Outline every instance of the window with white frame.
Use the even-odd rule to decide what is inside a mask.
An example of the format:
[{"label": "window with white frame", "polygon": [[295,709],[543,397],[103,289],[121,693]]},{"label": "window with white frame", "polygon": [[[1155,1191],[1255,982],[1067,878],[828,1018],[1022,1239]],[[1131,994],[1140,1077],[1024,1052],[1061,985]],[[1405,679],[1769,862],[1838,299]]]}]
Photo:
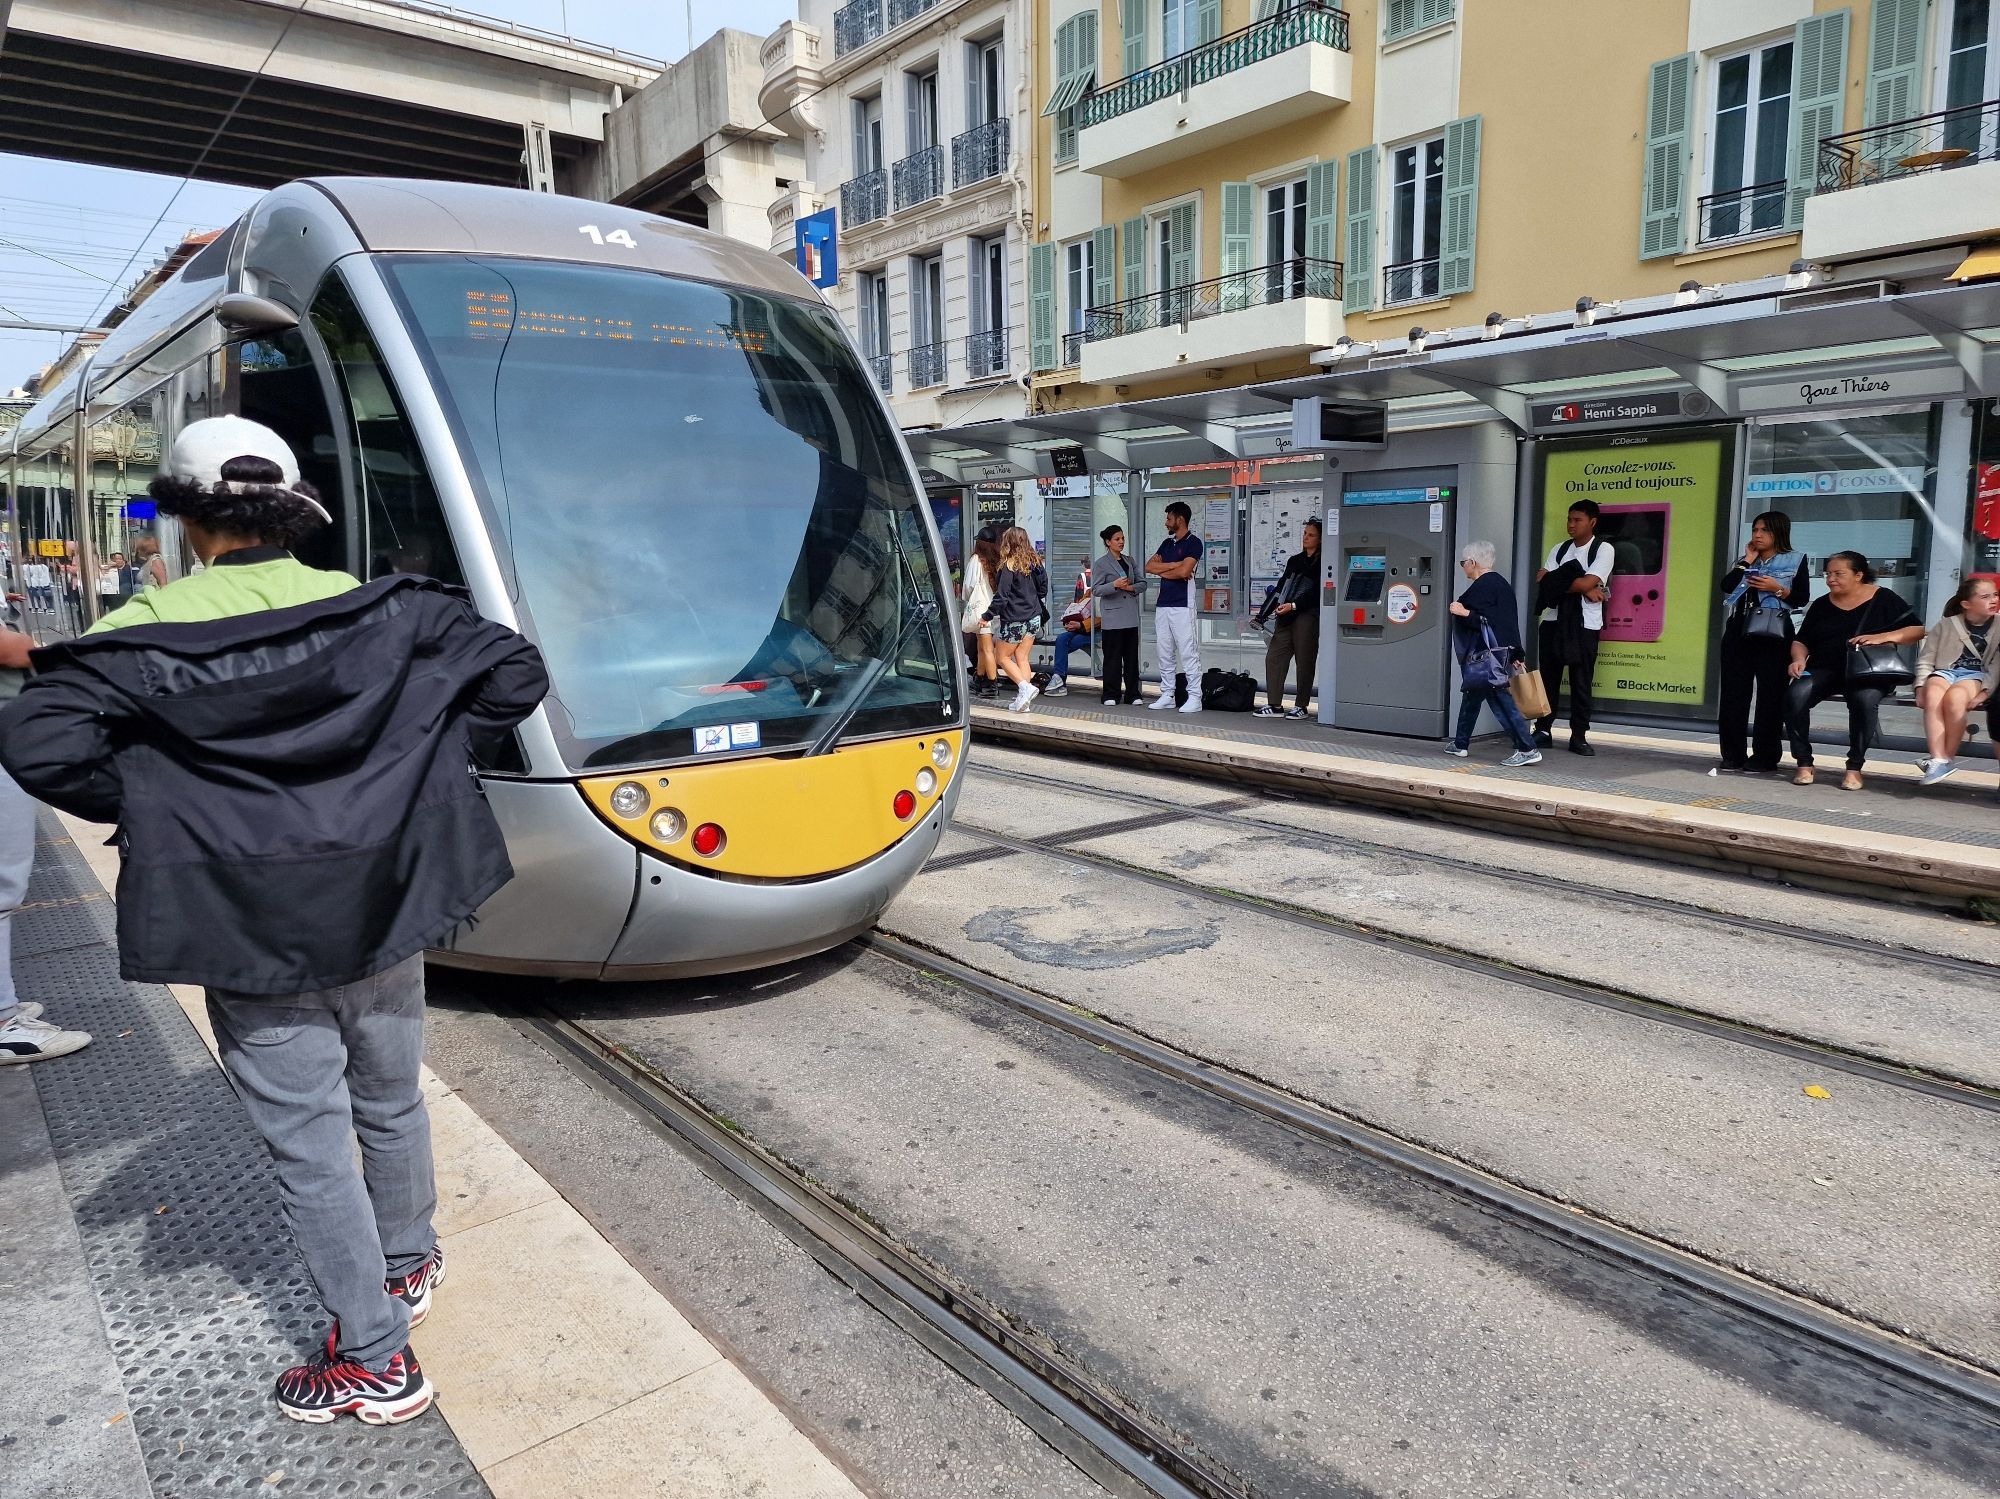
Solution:
[{"label": "window with white frame", "polygon": [[1438,296],[1444,168],[1444,137],[1440,135],[1391,150],[1387,260],[1384,266],[1384,301],[1389,304],[1429,299]]},{"label": "window with white frame", "polygon": [[1082,334],[1085,330],[1095,283],[1095,249],[1093,237],[1086,237],[1064,246],[1064,270],[1065,308],[1063,328],[1066,334]]},{"label": "window with white frame", "polygon": [[1262,292],[1266,300],[1274,301],[1304,295],[1306,266],[1307,180],[1302,176],[1294,180],[1264,185],[1261,191],[1263,207],[1263,264],[1271,268]]},{"label": "window with white frame", "polygon": [[1709,120],[1708,191],[1701,197],[1697,233],[1699,243],[1780,231],[1785,226],[1793,78],[1793,42],[1787,39],[1714,61],[1711,66],[1711,108]]},{"label": "window with white frame", "polygon": [[914,155],[939,143],[938,73],[936,65],[906,73],[906,94],[905,155]]},{"label": "window with white frame", "polygon": [[939,252],[912,258],[910,262],[910,296],[912,327],[909,371],[912,388],[944,383],[945,373],[943,258]]},{"label": "window with white frame", "polygon": [[1175,286],[1175,245],[1171,212],[1157,214],[1152,221],[1152,237],[1154,249],[1153,278],[1154,289],[1163,292]]},{"label": "window with white frame", "polygon": [[1005,111],[1003,103],[1004,68],[1004,38],[998,35],[967,44],[967,129],[974,129],[1003,118]]},{"label": "window with white frame", "polygon": [[967,341],[968,373],[973,378],[982,378],[1005,372],[1008,364],[1006,309],[1006,252],[1004,235],[972,241],[970,262],[971,280],[970,307],[972,332]]},{"label": "window with white frame", "polygon": [[1162,59],[1170,59],[1199,44],[1199,0],[1163,0]]},{"label": "window with white frame", "polygon": [[877,93],[866,97],[857,97],[852,102],[853,126],[854,176],[859,177],[881,169],[885,164],[881,95]]},{"label": "window with white frame", "polygon": [[868,359],[879,388],[888,392],[892,387],[889,352],[889,299],[886,273],[880,270],[859,272],[856,279],[859,320],[858,333],[863,354]]},{"label": "window with white frame", "polygon": [[1945,110],[1964,111],[1945,120],[1942,141],[1943,149],[1967,152],[1971,159],[1989,160],[2000,154],[2000,130],[1992,111],[1975,108],[2000,98],[2000,4],[1992,0],[1952,0],[1942,35],[1942,105]]}]

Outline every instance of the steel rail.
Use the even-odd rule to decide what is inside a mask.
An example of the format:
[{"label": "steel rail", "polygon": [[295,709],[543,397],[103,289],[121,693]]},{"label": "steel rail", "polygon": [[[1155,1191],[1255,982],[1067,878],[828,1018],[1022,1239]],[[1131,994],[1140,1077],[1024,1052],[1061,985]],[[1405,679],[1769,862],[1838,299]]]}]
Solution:
[{"label": "steel rail", "polygon": [[1547,1197],[1463,1161],[1085,1011],[900,938],[874,932],[857,940],[868,950],[996,1001],[1020,1015],[1131,1060],[1173,1081],[1285,1125],[1318,1143],[1357,1152],[1574,1247],[1653,1272],[1685,1291],[1817,1346],[1832,1347],[1875,1368],[1971,1407],[1983,1419],[2000,1425],[2000,1375],[1686,1250]]},{"label": "steel rail", "polygon": [[761,1147],[663,1074],[582,1023],[546,1010],[525,1020],[535,1038],[662,1132],[684,1143],[814,1259],[944,1363],[1004,1405],[1036,1434],[1107,1491],[1131,1499],[1249,1499],[1248,1486],[1177,1434],[1130,1407],[1061,1355],[1018,1328],[1005,1312],[947,1278],[798,1169]]},{"label": "steel rail", "polygon": [[[1057,840],[1021,838],[954,819],[951,831],[1017,852],[1080,862],[1153,886],[1244,909],[1269,918],[1455,968],[1498,981],[1739,1044],[1949,1102],[2000,1114],[2000,1090],[1728,1019],[1627,992],[1582,983],[1289,904],[1158,873]],[[1136,820],[1085,831],[1100,835],[1107,829],[1134,829],[1145,824]]]},{"label": "steel rail", "polygon": [[[1809,941],[1868,956],[1912,962],[1982,982],[2000,982],[2000,966],[1768,919],[1719,911],[1685,902],[1598,886],[1541,873],[1486,865],[1448,855],[1313,829],[1297,828],[1238,814],[1239,810],[1273,801],[1308,805],[1308,799],[1267,792],[1261,797],[1234,797],[1208,804],[1184,803],[1135,791],[1122,791],[975,761],[967,767],[976,774],[1157,808],[1162,812],[1292,837],[1326,846],[1417,861],[1481,877],[1642,910],[1660,910],[1759,935]],[[1063,841],[1098,835],[1088,828],[1062,835]]]}]

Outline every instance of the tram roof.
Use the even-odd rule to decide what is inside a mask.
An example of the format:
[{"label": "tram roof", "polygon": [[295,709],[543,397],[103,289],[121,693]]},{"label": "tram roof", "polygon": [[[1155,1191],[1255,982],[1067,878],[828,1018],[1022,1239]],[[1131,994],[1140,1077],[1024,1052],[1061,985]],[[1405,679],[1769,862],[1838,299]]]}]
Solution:
[{"label": "tram roof", "polygon": [[2000,281],[1906,291],[1886,279],[1833,282],[1795,268],[1791,275],[1705,288],[1699,292],[1506,320],[1496,328],[1450,329],[1366,343],[1351,341],[1313,355],[1322,373],[1284,381],[904,433],[918,463],[950,480],[1053,475],[1055,448],[1082,447],[1089,467],[1112,469],[1218,462],[1274,454],[1270,434],[1287,428],[1292,401],[1306,397],[1384,402],[1394,429],[1434,425],[1442,421],[1504,420],[1522,432],[1541,432],[1536,409],[1548,403],[1644,390],[1692,393],[1699,413],[1723,421],[1775,409],[1758,387],[1832,379],[1859,372],[1936,370],[1935,392],[1911,399],[1960,399],[2000,393]]}]

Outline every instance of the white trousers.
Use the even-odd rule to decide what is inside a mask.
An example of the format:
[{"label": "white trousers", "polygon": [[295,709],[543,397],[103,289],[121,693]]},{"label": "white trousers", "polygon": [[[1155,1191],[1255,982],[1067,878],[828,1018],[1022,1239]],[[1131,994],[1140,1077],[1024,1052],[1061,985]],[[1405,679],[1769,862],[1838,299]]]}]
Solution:
[{"label": "white trousers", "polygon": [[34,860],[36,833],[36,803],[4,771],[0,771],[0,1015],[13,1010],[17,1002],[11,962],[11,919],[25,899]]},{"label": "white trousers", "polygon": [[1174,693],[1176,673],[1186,674],[1188,687],[1188,701],[1199,705],[1202,694],[1196,611],[1190,606],[1158,608],[1155,612],[1156,650],[1162,692],[1169,696]]}]

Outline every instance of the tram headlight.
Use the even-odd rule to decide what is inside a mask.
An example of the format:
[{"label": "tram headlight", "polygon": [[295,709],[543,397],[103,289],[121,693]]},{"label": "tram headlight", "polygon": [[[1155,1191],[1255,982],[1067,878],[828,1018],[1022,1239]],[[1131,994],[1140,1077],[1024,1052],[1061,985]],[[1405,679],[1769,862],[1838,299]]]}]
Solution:
[{"label": "tram headlight", "polygon": [[926,767],[919,770],[915,779],[915,789],[920,796],[927,798],[935,793],[938,783],[937,774],[931,769]]},{"label": "tram headlight", "polygon": [[653,838],[662,843],[671,843],[680,839],[687,832],[687,820],[679,810],[668,808],[654,813],[651,819],[650,828]]},{"label": "tram headlight", "polygon": [[610,806],[617,815],[627,818],[636,818],[644,814],[650,804],[651,797],[646,787],[635,781],[625,781],[614,788],[609,799]]},{"label": "tram headlight", "polygon": [[933,746],[931,757],[935,765],[941,770],[950,768],[954,757],[952,745],[948,740],[940,739]]}]

